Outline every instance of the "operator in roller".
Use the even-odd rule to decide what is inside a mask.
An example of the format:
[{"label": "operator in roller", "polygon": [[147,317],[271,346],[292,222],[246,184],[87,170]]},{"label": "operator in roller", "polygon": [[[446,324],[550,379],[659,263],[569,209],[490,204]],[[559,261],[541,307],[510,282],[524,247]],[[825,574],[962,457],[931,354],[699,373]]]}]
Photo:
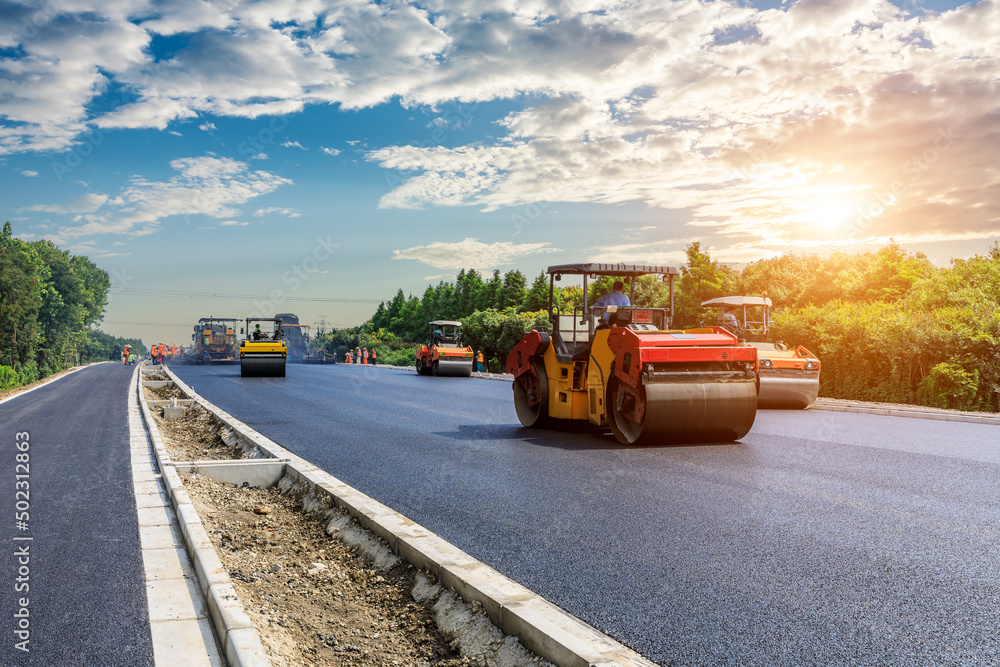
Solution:
[{"label": "operator in roller", "polygon": [[[630,306],[630,300],[628,296],[623,293],[624,285],[622,281],[615,281],[612,287],[612,291],[601,296],[593,305],[593,307],[624,306]],[[600,326],[603,327],[609,326],[610,315],[606,310],[602,317]]]}]

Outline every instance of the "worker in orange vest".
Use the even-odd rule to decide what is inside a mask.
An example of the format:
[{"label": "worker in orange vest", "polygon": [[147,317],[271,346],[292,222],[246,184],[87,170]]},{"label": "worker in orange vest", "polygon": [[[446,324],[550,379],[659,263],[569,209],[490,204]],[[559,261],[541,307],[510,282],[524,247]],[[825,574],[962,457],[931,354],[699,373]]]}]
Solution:
[{"label": "worker in orange vest", "polygon": [[362,353],[362,364],[367,365],[368,361],[369,354],[367,348],[368,347],[364,347]]},{"label": "worker in orange vest", "polygon": [[126,344],[124,347],[123,354],[122,354],[125,365],[128,365],[129,361],[130,349],[130,345]]},{"label": "worker in orange vest", "polygon": [[476,370],[482,373],[484,366],[484,361],[485,361],[483,352],[480,350],[477,355],[476,360]]},{"label": "worker in orange vest", "polygon": [[373,366],[377,363],[377,354],[375,349],[374,346],[371,352],[371,362]]}]

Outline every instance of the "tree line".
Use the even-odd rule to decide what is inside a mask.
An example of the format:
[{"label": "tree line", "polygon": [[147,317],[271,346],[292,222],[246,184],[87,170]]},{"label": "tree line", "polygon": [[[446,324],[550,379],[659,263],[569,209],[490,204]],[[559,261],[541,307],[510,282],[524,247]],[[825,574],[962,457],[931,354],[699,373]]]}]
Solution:
[{"label": "tree line", "polygon": [[[714,323],[716,314],[701,307],[703,301],[729,295],[768,295],[773,301],[771,338],[806,347],[822,361],[821,396],[858,400],[898,402],[968,410],[1000,410],[1000,245],[995,243],[986,255],[953,260],[948,268],[935,267],[923,253],[909,253],[893,242],[876,251],[823,255],[790,253],[754,262],[739,268],[720,263],[696,242],[689,244],[675,287],[673,326],[680,329]],[[501,369],[506,354],[532,325],[546,323],[550,281],[543,272],[529,285],[520,271],[496,272],[487,280],[473,269],[460,271],[455,281],[429,285],[420,297],[399,290],[391,301],[381,303],[372,318],[359,327],[337,330],[314,341],[332,355],[357,347],[377,348],[380,362],[413,366],[415,346],[426,339],[428,322],[436,319],[461,320],[466,342],[485,354],[494,370]],[[644,275],[635,284],[636,305],[665,308],[670,306],[668,284]],[[555,287],[554,305],[565,313],[583,304],[582,290],[577,286]],[[590,284],[589,303],[610,290],[614,277],[605,277]]]},{"label": "tree line", "polygon": [[0,236],[0,389],[8,389],[30,383],[71,366],[96,360],[119,359],[124,345],[130,343],[137,352],[144,353],[145,349],[140,340],[114,337],[91,328],[103,315],[110,283],[109,275],[85,256],[74,255],[46,240],[27,242],[13,237],[11,225],[7,221]]}]

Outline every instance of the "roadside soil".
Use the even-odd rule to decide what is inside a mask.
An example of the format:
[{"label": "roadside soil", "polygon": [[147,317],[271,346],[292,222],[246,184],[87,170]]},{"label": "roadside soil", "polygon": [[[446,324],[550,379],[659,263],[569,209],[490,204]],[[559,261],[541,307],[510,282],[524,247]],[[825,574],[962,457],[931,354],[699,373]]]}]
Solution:
[{"label": "roadside soil", "polygon": [[349,547],[326,534],[321,523],[298,510],[296,501],[272,488],[240,488],[193,474],[184,474],[184,484],[245,608],[276,666],[348,665],[453,667],[477,664],[461,656],[437,630],[431,608],[415,602],[411,594],[415,575],[412,566],[400,563],[388,572],[376,571]]},{"label": "roadside soil", "polygon": [[[250,488],[217,482],[200,474],[181,474],[190,497],[241,600],[275,667],[293,667],[318,665],[392,667],[401,665],[421,667],[457,667],[501,664],[482,657],[462,657],[459,639],[450,640],[439,630],[431,600],[414,599],[415,587],[434,585],[402,560],[387,571],[375,569],[360,553],[336,537],[328,536],[320,519],[303,511],[296,499],[283,495],[275,488]],[[183,418],[166,421],[155,407],[150,411],[173,461],[240,458],[238,450],[226,446],[219,436],[219,426],[208,413],[196,406]],[[147,399],[162,400],[181,395],[175,387],[143,388]],[[549,665],[546,661],[529,657],[530,664]]]}]

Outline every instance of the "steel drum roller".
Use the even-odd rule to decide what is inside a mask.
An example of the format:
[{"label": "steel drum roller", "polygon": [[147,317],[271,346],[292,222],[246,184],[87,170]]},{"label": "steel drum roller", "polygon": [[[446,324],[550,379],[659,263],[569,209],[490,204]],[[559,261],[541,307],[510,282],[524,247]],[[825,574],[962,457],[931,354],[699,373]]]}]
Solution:
[{"label": "steel drum roller", "polygon": [[660,383],[643,385],[641,389],[645,398],[645,415],[642,424],[634,424],[621,410],[615,395],[619,386],[617,382],[611,384],[608,400],[612,413],[610,422],[615,435],[627,443],[649,445],[676,442],[726,442],[740,439],[749,432],[755,420],[757,401],[756,384],[751,380],[742,381],[701,383],[697,382]]}]

